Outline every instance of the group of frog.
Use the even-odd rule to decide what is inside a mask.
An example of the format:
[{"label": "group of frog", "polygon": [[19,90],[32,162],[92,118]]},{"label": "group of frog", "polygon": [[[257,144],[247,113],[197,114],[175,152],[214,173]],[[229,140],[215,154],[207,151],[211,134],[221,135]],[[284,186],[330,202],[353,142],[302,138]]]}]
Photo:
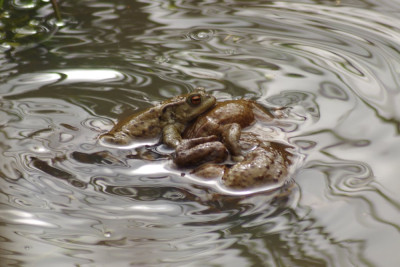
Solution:
[{"label": "group of frog", "polygon": [[220,179],[226,187],[234,189],[247,189],[281,182],[286,179],[289,174],[288,170],[291,163],[291,154],[284,143],[275,141],[268,137],[268,127],[252,127],[258,122],[272,123],[275,119],[272,113],[254,101],[241,99],[218,102],[215,97],[208,93],[202,88],[197,88],[193,92],[175,97],[139,113],[134,114],[119,122],[107,133],[100,136],[102,142],[123,146],[144,138],[156,137],[162,135],[161,142],[175,151],[172,156],[174,164],[179,168],[193,168],[192,174],[198,177]]}]

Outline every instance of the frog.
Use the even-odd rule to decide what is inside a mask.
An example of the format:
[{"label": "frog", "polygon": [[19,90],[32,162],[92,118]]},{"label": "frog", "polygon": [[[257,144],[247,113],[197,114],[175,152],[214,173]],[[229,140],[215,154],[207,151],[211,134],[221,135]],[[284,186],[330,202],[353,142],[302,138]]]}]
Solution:
[{"label": "frog", "polygon": [[140,139],[155,138],[161,135],[162,143],[171,148],[175,148],[181,143],[182,139],[181,135],[189,121],[194,119],[214,106],[216,102],[216,98],[210,94],[206,92],[204,88],[200,87],[189,93],[176,96],[140,112],[135,113],[120,121],[108,132],[99,137],[101,141],[107,144],[122,146],[127,146]]},{"label": "frog", "polygon": [[[190,173],[203,178],[212,178],[221,177],[223,183],[226,187],[234,189],[247,189],[270,184],[277,184],[283,181],[288,176],[291,155],[288,151],[288,145],[284,142],[273,141],[273,137],[266,133],[265,128],[276,120],[272,112],[252,100],[239,99],[218,102],[214,107],[201,115],[183,131],[183,140],[180,145],[176,147],[174,162],[178,167],[192,166],[197,163],[204,163],[201,159],[208,158],[204,154],[208,151],[216,151],[222,142],[231,156],[232,164],[215,164],[222,162],[221,158],[211,157],[210,162],[195,169]],[[208,137],[209,142],[203,142],[206,137]],[[254,127],[258,123],[262,126]]]}]

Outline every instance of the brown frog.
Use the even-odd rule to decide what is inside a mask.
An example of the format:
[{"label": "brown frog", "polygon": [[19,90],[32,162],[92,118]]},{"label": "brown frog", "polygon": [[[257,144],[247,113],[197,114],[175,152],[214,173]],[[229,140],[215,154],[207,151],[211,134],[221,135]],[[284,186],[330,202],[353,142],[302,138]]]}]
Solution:
[{"label": "brown frog", "polygon": [[204,88],[197,88],[193,92],[175,97],[160,104],[138,113],[134,114],[119,122],[107,133],[99,137],[103,142],[116,145],[128,145],[136,140],[146,138],[153,138],[162,135],[162,142],[172,148],[176,148],[182,139],[181,134],[184,130],[188,122],[196,118],[201,114],[215,105],[216,98],[205,92]]},{"label": "brown frog", "polygon": [[[176,149],[176,153],[174,161],[180,167],[194,165],[206,158],[210,161],[220,162],[221,158],[214,160],[212,154],[206,154],[212,152],[216,153],[220,148],[215,145],[220,141],[227,147],[235,163],[230,168],[226,165],[207,164],[195,169],[193,173],[198,176],[214,178],[222,175],[224,185],[231,188],[249,188],[282,182],[288,176],[288,168],[290,164],[290,153],[286,151],[287,146],[276,142],[270,142],[271,138],[265,132],[266,126],[257,128],[253,126],[258,122],[270,123],[274,120],[274,116],[268,111],[253,101],[247,100],[231,100],[217,103],[215,107],[197,118],[195,122],[185,130],[183,137],[185,138]],[[248,127],[252,128],[247,132],[241,131]],[[208,137],[212,142],[206,142]]]}]

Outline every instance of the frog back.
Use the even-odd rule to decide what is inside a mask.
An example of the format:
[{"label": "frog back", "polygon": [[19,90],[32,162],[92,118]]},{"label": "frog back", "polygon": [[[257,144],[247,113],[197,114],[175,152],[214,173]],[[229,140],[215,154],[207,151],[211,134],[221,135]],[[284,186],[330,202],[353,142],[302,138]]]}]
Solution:
[{"label": "frog back", "polygon": [[119,132],[122,132],[132,137],[145,137],[149,138],[158,136],[161,132],[162,128],[160,118],[162,114],[162,111],[160,107],[156,106],[148,109],[144,111],[134,114],[118,122],[109,133],[112,135]]},{"label": "frog back", "polygon": [[184,138],[191,138],[202,137],[210,135],[218,135],[220,130],[222,126],[235,123],[235,124],[239,124],[242,128],[249,126],[254,123],[255,117],[252,108],[253,102],[248,100],[228,100],[230,101],[219,102],[214,108],[198,118],[198,119],[185,130],[184,134]]}]

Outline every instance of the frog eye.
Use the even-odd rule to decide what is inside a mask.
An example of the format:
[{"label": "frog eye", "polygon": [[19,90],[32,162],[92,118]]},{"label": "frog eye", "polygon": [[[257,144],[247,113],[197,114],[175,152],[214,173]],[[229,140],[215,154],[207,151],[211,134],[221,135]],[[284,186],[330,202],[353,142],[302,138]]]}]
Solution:
[{"label": "frog eye", "polygon": [[201,95],[197,94],[195,95],[193,95],[189,97],[189,103],[193,105],[199,105],[201,102]]}]

